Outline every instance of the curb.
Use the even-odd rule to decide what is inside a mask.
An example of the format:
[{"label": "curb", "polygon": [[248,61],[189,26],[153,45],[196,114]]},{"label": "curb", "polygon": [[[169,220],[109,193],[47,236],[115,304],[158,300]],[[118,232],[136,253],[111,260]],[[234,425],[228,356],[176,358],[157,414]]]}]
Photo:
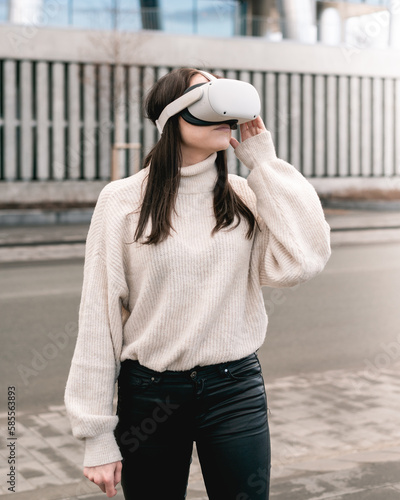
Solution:
[{"label": "curb", "polygon": [[0,227],[31,225],[48,225],[71,224],[90,223],[94,208],[89,208],[85,209],[81,209],[55,210],[33,209],[19,210],[0,210]]},{"label": "curb", "polygon": [[[26,209],[0,209],[0,227],[31,225],[46,225],[73,224],[90,223],[94,208],[49,209],[42,209],[38,208]],[[324,209],[360,210],[381,212],[390,211],[400,211],[400,201],[394,200],[374,200],[342,199],[331,199],[320,196],[321,202]]]},{"label": "curb", "polygon": [[400,201],[392,200],[367,200],[345,199],[328,199],[321,197],[321,201],[323,208],[341,209],[348,210],[356,210],[379,211],[400,211]]}]

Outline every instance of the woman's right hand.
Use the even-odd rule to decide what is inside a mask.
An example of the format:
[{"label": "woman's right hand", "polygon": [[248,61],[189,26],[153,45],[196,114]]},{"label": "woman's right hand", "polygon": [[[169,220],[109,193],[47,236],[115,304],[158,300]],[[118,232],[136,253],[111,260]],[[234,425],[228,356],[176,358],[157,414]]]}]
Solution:
[{"label": "woman's right hand", "polygon": [[90,467],[84,467],[83,474],[91,481],[98,485],[102,491],[106,493],[108,497],[112,497],[116,495],[117,491],[115,487],[121,480],[122,461],[114,462],[102,465]]}]

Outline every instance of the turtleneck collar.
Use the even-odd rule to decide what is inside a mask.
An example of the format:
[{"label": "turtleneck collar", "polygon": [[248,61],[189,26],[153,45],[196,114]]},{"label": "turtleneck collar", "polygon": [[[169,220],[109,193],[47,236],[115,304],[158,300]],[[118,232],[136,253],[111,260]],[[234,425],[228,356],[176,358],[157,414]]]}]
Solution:
[{"label": "turtleneck collar", "polygon": [[213,190],[217,180],[217,169],[215,163],[218,154],[215,152],[204,160],[198,163],[189,166],[181,167],[181,176],[179,188],[179,193],[193,193],[208,192]]}]

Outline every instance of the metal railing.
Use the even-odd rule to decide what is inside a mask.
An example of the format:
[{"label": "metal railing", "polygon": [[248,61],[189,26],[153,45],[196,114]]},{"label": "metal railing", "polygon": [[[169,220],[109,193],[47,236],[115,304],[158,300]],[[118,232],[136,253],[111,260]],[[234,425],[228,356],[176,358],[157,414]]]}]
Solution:
[{"label": "metal railing", "polygon": [[[84,63],[18,59],[1,59],[0,65],[0,181],[39,180],[100,180],[128,176],[137,172],[144,157],[157,139],[158,133],[153,125],[143,118],[142,104],[144,96],[151,86],[168,69],[155,66],[131,65],[115,65],[103,63]],[[341,75],[304,72],[219,70],[207,68],[224,76],[251,82],[258,90],[262,100],[262,115],[273,137],[278,156],[290,162],[307,177],[388,177],[400,174],[400,77]],[[228,157],[230,172],[242,174],[246,171],[230,150]]]},{"label": "metal railing", "polygon": [[120,143],[116,143],[112,145],[112,152],[111,175],[111,181],[119,179],[122,177],[119,168],[119,161],[118,163],[119,158],[118,154],[120,150],[132,149],[136,152],[134,160],[134,165],[132,175],[140,171],[140,166],[139,162],[140,158],[141,143],[132,143],[128,144]]},{"label": "metal railing", "polygon": [[[359,4],[370,6],[377,6],[388,7],[390,4],[390,0],[338,0],[338,3]],[[326,0],[317,0],[317,2],[326,2]]]}]

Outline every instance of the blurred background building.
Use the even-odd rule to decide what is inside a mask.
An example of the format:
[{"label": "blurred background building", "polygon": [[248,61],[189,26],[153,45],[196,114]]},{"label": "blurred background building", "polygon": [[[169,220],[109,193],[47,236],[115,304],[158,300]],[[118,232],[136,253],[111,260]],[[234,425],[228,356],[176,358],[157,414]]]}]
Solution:
[{"label": "blurred background building", "polygon": [[0,22],[18,24],[40,24],[40,19],[45,11],[54,11],[54,15],[47,21],[46,26],[110,30],[125,30],[129,31],[150,30],[160,30],[168,33],[183,34],[196,34],[206,36],[257,36],[273,41],[288,39],[311,43],[321,42],[331,44],[354,41],[365,35],[364,31],[367,23],[378,21],[381,28],[379,35],[372,37],[368,42],[369,47],[398,46],[399,16],[400,7],[397,0],[349,0],[333,1],[311,0],[99,0],[0,0]]},{"label": "blurred background building", "polygon": [[[159,77],[177,66],[201,67],[229,78],[236,78],[251,82],[259,91],[262,102],[262,115],[273,136],[278,156],[290,162],[312,181],[320,193],[343,189],[400,189],[400,0],[363,0],[341,1],[293,0],[0,0],[0,204],[10,207],[38,203],[46,199],[54,203],[93,203],[105,182],[135,173],[140,167],[142,159],[157,139],[157,131],[143,116],[142,102],[146,92]],[[228,161],[230,171],[246,176],[247,171],[229,150]]]}]

